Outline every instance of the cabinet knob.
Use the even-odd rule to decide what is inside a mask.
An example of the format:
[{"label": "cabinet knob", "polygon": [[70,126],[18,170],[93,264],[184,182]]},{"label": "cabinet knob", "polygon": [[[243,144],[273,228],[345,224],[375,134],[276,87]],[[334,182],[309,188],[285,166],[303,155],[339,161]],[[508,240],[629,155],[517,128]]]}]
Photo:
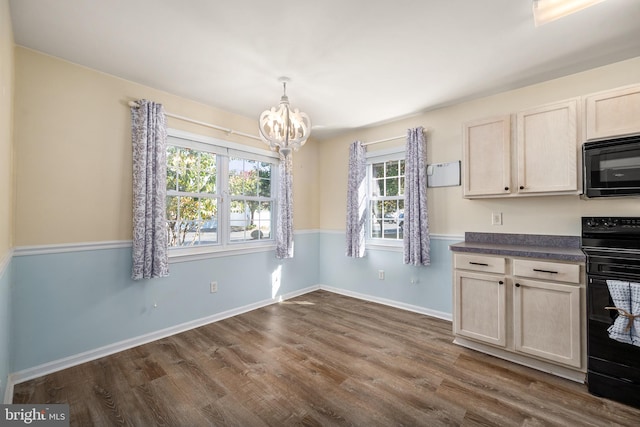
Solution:
[{"label": "cabinet knob", "polygon": [[522,190],[526,187],[523,186],[520,186],[519,189]]},{"label": "cabinet knob", "polygon": [[497,282],[500,284],[498,285],[502,285],[505,283],[502,281]]},{"label": "cabinet knob", "polygon": [[520,287],[521,285],[519,283],[515,283],[516,288],[517,287]]},{"label": "cabinet knob", "polygon": [[509,187],[504,187],[504,190],[507,191],[509,190]]}]

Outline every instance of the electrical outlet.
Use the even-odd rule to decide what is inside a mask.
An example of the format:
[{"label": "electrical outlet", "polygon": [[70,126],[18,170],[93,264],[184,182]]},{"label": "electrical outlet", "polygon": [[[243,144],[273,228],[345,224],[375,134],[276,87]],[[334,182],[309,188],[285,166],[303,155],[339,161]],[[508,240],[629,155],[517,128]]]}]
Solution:
[{"label": "electrical outlet", "polygon": [[384,280],[385,276],[385,274],[384,270],[378,270],[378,279],[380,280]]},{"label": "electrical outlet", "polygon": [[492,225],[502,225],[502,213],[500,212],[496,212],[492,213]]},{"label": "electrical outlet", "polygon": [[210,284],[210,293],[216,293],[218,289],[218,285],[217,281],[212,281]]}]

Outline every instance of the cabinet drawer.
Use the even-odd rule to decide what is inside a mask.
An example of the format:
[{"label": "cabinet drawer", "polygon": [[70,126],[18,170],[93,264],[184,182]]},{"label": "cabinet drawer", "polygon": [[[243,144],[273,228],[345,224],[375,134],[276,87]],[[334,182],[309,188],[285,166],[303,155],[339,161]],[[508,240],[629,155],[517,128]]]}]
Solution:
[{"label": "cabinet drawer", "polygon": [[493,257],[481,255],[471,255],[455,254],[454,268],[459,269],[505,274],[506,269],[506,260],[502,257]]},{"label": "cabinet drawer", "polygon": [[514,276],[527,277],[548,280],[559,281],[571,283],[580,283],[580,266],[576,264],[566,264],[533,260],[514,259],[513,264],[513,272]]}]

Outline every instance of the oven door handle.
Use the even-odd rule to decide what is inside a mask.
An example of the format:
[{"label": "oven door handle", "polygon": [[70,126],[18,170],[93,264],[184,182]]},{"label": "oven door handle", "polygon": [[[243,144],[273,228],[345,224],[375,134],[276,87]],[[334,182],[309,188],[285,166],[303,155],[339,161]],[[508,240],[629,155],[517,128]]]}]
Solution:
[{"label": "oven door handle", "polygon": [[533,271],[538,272],[554,274],[558,274],[558,272],[556,271],[547,270],[539,269],[534,268]]}]

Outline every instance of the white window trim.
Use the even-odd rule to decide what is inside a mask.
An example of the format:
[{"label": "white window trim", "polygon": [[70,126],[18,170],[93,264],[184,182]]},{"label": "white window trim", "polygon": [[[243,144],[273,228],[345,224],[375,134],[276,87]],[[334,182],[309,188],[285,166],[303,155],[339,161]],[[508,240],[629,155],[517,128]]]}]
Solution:
[{"label": "white window trim", "polygon": [[[388,149],[369,152],[366,153],[367,165],[367,184],[371,184],[371,164],[387,161],[400,160],[404,160],[406,151],[404,147],[397,147]],[[400,239],[396,240],[377,238],[371,238],[370,235],[371,220],[369,215],[366,223],[365,236],[365,249],[380,250],[396,252],[403,252],[403,240]],[[369,196],[371,188],[367,188],[367,210],[370,202]]]},{"label": "white window trim", "polygon": [[[206,144],[199,147],[204,147],[207,151],[211,151],[213,147],[219,147],[231,150],[230,152],[226,150],[219,150],[218,154],[232,155],[244,154],[245,158],[253,160],[262,160],[269,159],[268,161],[274,160],[279,161],[279,156],[277,152],[267,150],[223,140],[216,138],[192,133],[170,128],[167,131],[167,136],[185,140],[185,144],[189,144],[192,140],[195,143],[193,147],[197,149],[197,143]],[[254,158],[245,156],[250,154],[261,156]]]},{"label": "white window trim", "polygon": [[[274,178],[272,182],[272,190],[277,192],[278,184],[277,165],[279,161],[278,153],[267,150],[188,132],[170,128],[167,131],[167,136],[181,140],[179,145],[197,150],[211,152],[228,157],[240,157],[246,159],[274,163]],[[223,242],[220,236],[224,233],[219,233],[219,241],[215,244],[185,247],[175,247],[169,248],[168,255],[170,263],[221,257],[262,252],[274,251],[276,247],[275,239],[259,241],[249,243],[245,241],[233,242]],[[273,229],[277,220],[277,197],[274,197],[273,212]],[[228,213],[219,211],[218,224],[224,224]],[[227,189],[228,175],[228,170],[223,170],[222,175],[222,181]],[[225,189],[221,191],[221,197],[230,198]]]},{"label": "white window trim", "polygon": [[379,243],[375,240],[383,240],[381,239],[370,239],[365,242],[366,250],[383,251],[403,253],[404,249],[402,240],[395,241],[387,243]]},{"label": "white window trim", "polygon": [[403,160],[405,157],[405,153],[406,151],[404,147],[395,147],[395,148],[373,151],[366,153],[367,164],[377,162],[388,160]]},{"label": "white window trim", "polygon": [[250,246],[243,242],[231,243],[225,246],[219,244],[194,247],[190,247],[170,248],[168,256],[171,263],[178,262],[185,262],[205,259],[247,254],[274,251],[276,247],[275,241],[264,241],[262,242],[251,243]]}]

